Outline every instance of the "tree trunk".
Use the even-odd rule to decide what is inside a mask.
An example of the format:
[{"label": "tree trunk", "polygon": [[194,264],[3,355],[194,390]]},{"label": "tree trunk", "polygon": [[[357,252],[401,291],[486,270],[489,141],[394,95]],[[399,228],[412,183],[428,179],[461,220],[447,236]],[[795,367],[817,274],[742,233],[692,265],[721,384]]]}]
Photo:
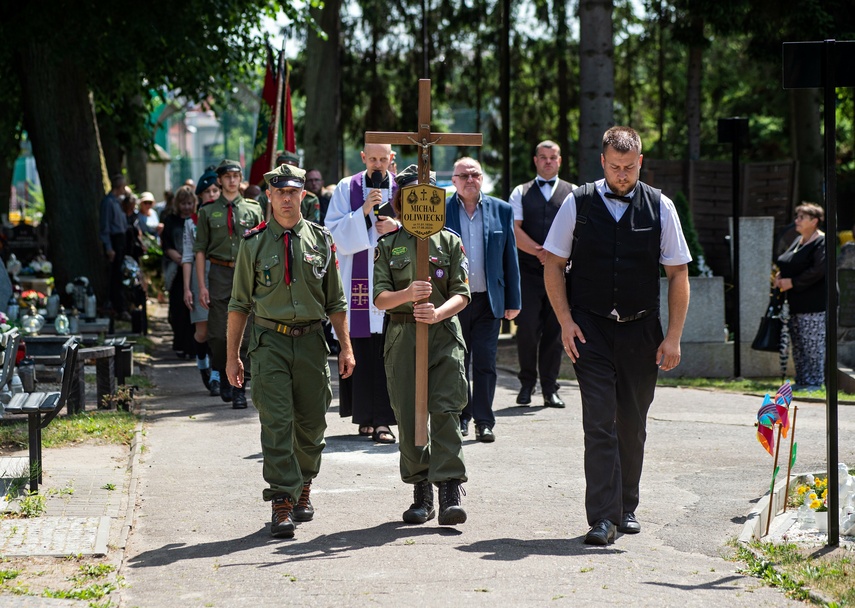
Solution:
[{"label": "tree trunk", "polygon": [[568,47],[567,0],[555,0],[556,45],[557,61],[558,113],[557,139],[564,161],[560,169],[560,178],[576,183],[576,178],[571,174],[570,153],[569,115],[570,111],[570,86],[568,80],[569,69],[568,64]]},{"label": "tree trunk", "polygon": [[32,38],[20,50],[24,119],[39,172],[45,200],[45,216],[49,232],[49,258],[52,262],[58,292],[64,297],[64,285],[76,276],[87,276],[94,287],[99,301],[106,302],[106,271],[98,234],[100,201],[104,195],[98,135],[92,100],[85,84],[86,77],[71,61],[50,57],[45,45]]},{"label": "tree trunk", "polygon": [[[147,169],[148,153],[143,148],[132,148],[126,152],[128,175],[128,183],[133,186],[134,192],[138,194],[149,189],[147,182]],[[154,193],[156,198],[163,194],[161,193]]]},{"label": "tree trunk", "polygon": [[613,123],[614,86],[613,39],[612,13],[613,5],[612,0],[580,0],[580,120],[578,153],[579,183],[591,182],[603,177],[600,161],[603,134]]},{"label": "tree trunk", "polygon": [[704,23],[702,19],[694,18],[691,24],[693,32],[692,41],[689,46],[687,73],[686,104],[687,130],[688,147],[687,152],[689,161],[700,159],[701,136],[701,85],[703,65],[703,45],[702,47]]},{"label": "tree trunk", "polygon": [[823,142],[821,124],[821,89],[794,89],[789,91],[790,103],[790,130],[792,145],[798,165],[798,193],[799,199],[794,202],[808,201],[822,204],[824,175],[823,168]]},{"label": "tree trunk", "polygon": [[96,116],[105,165],[109,178],[122,172],[123,162],[123,151],[119,143],[115,130],[114,123],[110,117],[101,113],[96,112]]},{"label": "tree trunk", "polygon": [[340,90],[341,66],[340,18],[341,0],[327,0],[322,9],[312,8],[309,12],[329,38],[325,42],[313,32],[309,31],[306,47],[306,64],[304,82],[306,98],[306,115],[303,138],[305,169],[319,169],[327,184],[335,184],[342,176],[339,149],[339,133],[341,129],[341,97]]}]

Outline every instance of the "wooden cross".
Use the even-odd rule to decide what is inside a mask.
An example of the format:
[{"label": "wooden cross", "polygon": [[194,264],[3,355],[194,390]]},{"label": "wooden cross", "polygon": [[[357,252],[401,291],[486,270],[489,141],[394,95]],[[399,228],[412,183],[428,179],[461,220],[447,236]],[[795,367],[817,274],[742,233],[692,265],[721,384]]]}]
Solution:
[{"label": "wooden cross", "polygon": [[[431,81],[427,79],[419,79],[418,131],[410,133],[402,132],[365,132],[365,144],[414,145],[420,148],[418,160],[418,184],[429,184],[430,166],[430,147],[435,146],[481,146],[483,141],[482,133],[436,133],[431,131]],[[415,445],[420,447],[427,445],[428,393],[428,324],[416,322]],[[419,280],[429,280],[429,247],[427,238],[417,238],[416,275]],[[415,303],[423,303],[429,301],[425,299]]]}]

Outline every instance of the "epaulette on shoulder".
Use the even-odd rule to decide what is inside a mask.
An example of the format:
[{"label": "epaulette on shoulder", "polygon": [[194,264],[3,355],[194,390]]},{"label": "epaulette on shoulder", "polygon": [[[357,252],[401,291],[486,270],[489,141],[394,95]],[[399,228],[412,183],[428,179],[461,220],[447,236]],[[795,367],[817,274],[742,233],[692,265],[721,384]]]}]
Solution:
[{"label": "epaulette on shoulder", "polygon": [[253,199],[251,199],[243,198],[244,202],[251,203],[259,206],[260,207],[261,206],[259,202]]},{"label": "epaulette on shoulder", "polygon": [[457,238],[462,238],[459,233],[458,233],[452,229],[446,226],[444,226],[443,229],[444,230],[449,232],[455,236],[459,237]]},{"label": "epaulette on shoulder", "polygon": [[262,221],[261,223],[254,227],[248,230],[244,233],[243,238],[247,239],[263,232],[267,227],[266,221]]},{"label": "epaulette on shoulder", "polygon": [[382,235],[378,238],[378,243],[385,238],[391,235],[397,234],[398,232],[402,230],[402,226],[399,225],[398,227],[390,232],[386,233]]}]

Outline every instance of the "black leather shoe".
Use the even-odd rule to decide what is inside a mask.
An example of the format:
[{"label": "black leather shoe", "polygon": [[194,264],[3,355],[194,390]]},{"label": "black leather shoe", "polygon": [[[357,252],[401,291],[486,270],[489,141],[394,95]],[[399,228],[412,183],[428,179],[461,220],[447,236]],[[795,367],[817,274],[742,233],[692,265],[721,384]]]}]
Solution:
[{"label": "black leather shoe", "polygon": [[480,442],[491,443],[495,441],[495,435],[490,427],[484,424],[476,425],[476,440]]},{"label": "black leather shoe", "polygon": [[466,438],[469,434],[469,422],[461,419],[460,421],[460,425],[461,435]]},{"label": "black leather shoe", "polygon": [[613,542],[615,537],[616,529],[615,524],[607,519],[601,519],[595,523],[586,535],[584,541],[585,544],[603,546]]},{"label": "black leather shoe", "polygon": [[523,386],[520,390],[516,399],[516,403],[520,405],[527,405],[531,404],[532,400],[532,395],[535,389],[532,387]]},{"label": "black leather shoe", "polygon": [[232,387],[232,409],[246,409],[248,406],[244,387]]},{"label": "black leather shoe", "polygon": [[544,396],[544,407],[562,408],[566,407],[565,403],[558,397],[557,393],[545,393]]},{"label": "black leather shoe", "polygon": [[208,387],[210,396],[220,396],[221,391],[220,380],[211,380]]},{"label": "black leather shoe", "polygon": [[222,383],[220,389],[220,396],[223,402],[228,403],[232,401],[233,397],[233,387],[227,382]]},{"label": "black leather shoe", "polygon": [[633,512],[623,513],[621,524],[617,528],[618,532],[625,534],[638,534],[641,530],[641,526]]}]

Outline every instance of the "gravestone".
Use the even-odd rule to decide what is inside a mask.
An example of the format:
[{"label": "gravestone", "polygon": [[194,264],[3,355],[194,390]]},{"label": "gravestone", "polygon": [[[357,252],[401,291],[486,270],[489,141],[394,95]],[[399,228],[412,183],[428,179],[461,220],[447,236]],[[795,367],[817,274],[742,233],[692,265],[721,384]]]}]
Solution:
[{"label": "gravestone", "polygon": [[38,254],[47,252],[47,227],[44,222],[38,226],[32,226],[28,224],[22,223],[13,227],[7,241],[7,248],[9,252],[14,253],[24,266],[27,266]]},{"label": "gravestone", "polygon": [[8,311],[8,304],[13,292],[12,284],[5,266],[0,260],[0,308],[4,313]]},{"label": "gravestone", "polygon": [[[739,275],[740,342],[751,344],[753,340],[761,319],[765,313],[769,300],[774,238],[774,217],[744,217],[740,220],[740,262]],[[729,223],[731,236],[733,226],[731,217]]]}]

